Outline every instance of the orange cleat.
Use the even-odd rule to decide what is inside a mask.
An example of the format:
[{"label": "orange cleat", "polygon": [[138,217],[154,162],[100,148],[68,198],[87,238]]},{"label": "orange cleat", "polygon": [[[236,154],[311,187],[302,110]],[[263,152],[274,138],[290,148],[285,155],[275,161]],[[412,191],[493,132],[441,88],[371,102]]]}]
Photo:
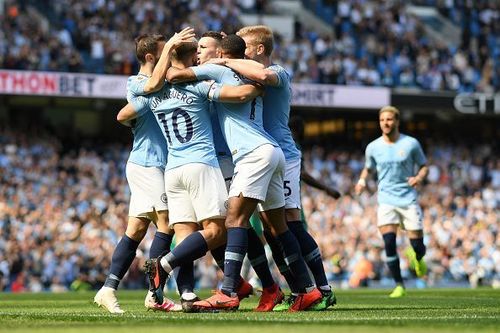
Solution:
[{"label": "orange cleat", "polygon": [[237,310],[239,306],[239,300],[237,296],[232,297],[228,296],[218,289],[214,294],[214,295],[204,300],[198,301],[193,303],[193,307],[203,312],[203,311],[226,310]]},{"label": "orange cleat", "polygon": [[311,307],[322,300],[322,295],[320,291],[316,288],[313,289],[313,290],[307,293],[303,293],[299,294],[292,305],[289,309],[288,311],[291,312],[302,311],[307,309]]},{"label": "orange cleat", "polygon": [[283,293],[277,284],[274,284],[271,286],[263,289],[261,297],[257,306],[254,311],[259,312],[268,312],[272,311],[275,306],[283,301],[284,297]]}]

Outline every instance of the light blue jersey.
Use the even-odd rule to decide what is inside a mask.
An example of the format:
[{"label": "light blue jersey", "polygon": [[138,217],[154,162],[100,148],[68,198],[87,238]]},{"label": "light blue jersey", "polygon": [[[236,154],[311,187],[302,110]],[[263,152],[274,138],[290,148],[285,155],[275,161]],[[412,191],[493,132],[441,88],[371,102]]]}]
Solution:
[{"label": "light blue jersey", "polygon": [[281,148],[287,161],[301,159],[301,152],[297,148],[294,141],[288,124],[289,120],[291,96],[291,78],[284,68],[278,65],[273,64],[266,69],[275,72],[278,78],[278,86],[265,85],[265,94],[263,98],[263,121],[265,130],[277,141]]},{"label": "light blue jersey", "polygon": [[[260,96],[246,103],[215,103],[222,131],[235,163],[242,157],[262,145],[269,144],[279,147],[276,141],[264,130],[262,110],[262,99]],[[246,83],[243,78],[227,67],[211,64],[206,64],[192,68],[198,80],[214,80],[221,84],[234,86],[241,85]],[[218,101],[221,86],[218,86],[213,95],[213,100]]]},{"label": "light blue jersey", "polygon": [[226,157],[231,158],[231,152],[225,140],[220,126],[218,114],[213,102],[210,107],[210,114],[213,133],[213,138],[215,150],[218,158],[222,158]]},{"label": "light blue jersey", "polygon": [[367,146],[365,154],[365,168],[377,171],[378,181],[378,202],[399,207],[405,207],[411,204],[417,203],[417,193],[415,189],[408,184],[408,178],[415,176],[417,170],[426,163],[426,159],[422,149],[418,141],[412,137],[401,134],[395,143],[388,143],[381,137],[373,141]]},{"label": "light blue jersey", "polygon": [[209,82],[194,82],[196,83],[177,84],[173,85],[165,84],[164,98],[159,101],[149,100],[147,105],[143,105],[142,108],[151,109],[157,121],[161,128],[168,145],[168,159],[166,171],[190,163],[203,163],[215,167],[219,166],[214,148],[212,127],[209,112],[209,104],[208,95],[211,85]]},{"label": "light blue jersey", "polygon": [[134,136],[133,145],[128,161],[146,167],[159,167],[164,168],[167,161],[167,147],[165,139],[157,122],[153,114],[147,109],[140,109],[135,105],[140,104],[144,104],[143,100],[155,99],[162,94],[163,89],[156,93],[145,96],[139,96],[143,94],[144,83],[147,81],[147,76],[139,74],[139,75],[129,77],[127,84],[127,101],[133,105],[139,116],[132,121],[132,131]]}]

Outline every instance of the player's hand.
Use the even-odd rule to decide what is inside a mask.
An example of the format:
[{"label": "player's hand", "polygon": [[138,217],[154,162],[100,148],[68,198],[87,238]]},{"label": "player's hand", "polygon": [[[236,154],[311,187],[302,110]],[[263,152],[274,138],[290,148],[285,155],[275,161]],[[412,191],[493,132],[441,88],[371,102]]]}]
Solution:
[{"label": "player's hand", "polygon": [[169,39],[167,43],[170,47],[174,49],[187,42],[191,42],[195,41],[192,39],[196,36],[195,35],[194,29],[190,27],[187,27],[180,31],[180,32],[176,33]]},{"label": "player's hand", "polygon": [[355,193],[356,195],[360,195],[366,187],[366,181],[364,179],[360,179],[355,186]]},{"label": "player's hand", "polygon": [[336,190],[332,188],[327,188],[326,191],[327,194],[335,199],[339,199],[341,196],[340,192],[339,192]]},{"label": "player's hand", "polygon": [[420,177],[416,176],[414,177],[409,177],[407,178],[408,184],[412,187],[417,187],[422,181],[422,179]]}]

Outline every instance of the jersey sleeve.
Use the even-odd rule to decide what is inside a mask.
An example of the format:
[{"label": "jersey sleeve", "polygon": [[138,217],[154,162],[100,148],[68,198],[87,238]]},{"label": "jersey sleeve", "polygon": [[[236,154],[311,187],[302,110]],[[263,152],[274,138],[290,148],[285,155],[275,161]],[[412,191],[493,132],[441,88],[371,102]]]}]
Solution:
[{"label": "jersey sleeve", "polygon": [[267,68],[272,71],[276,74],[278,79],[278,84],[275,86],[278,87],[289,86],[290,84],[290,77],[289,75],[284,68],[280,66],[273,65]]},{"label": "jersey sleeve", "polygon": [[425,155],[422,148],[420,144],[416,139],[414,142],[414,146],[412,150],[415,163],[416,164],[419,166],[425,165],[427,162]]},{"label": "jersey sleeve", "polygon": [[203,65],[192,67],[191,68],[195,74],[198,80],[214,80],[217,82],[221,82],[221,79],[225,72],[228,71],[228,68],[223,66],[212,64],[203,64]]},{"label": "jersey sleeve", "polygon": [[214,81],[201,81],[196,84],[195,87],[196,94],[201,97],[208,98],[210,99],[210,95],[211,87],[215,84]]},{"label": "jersey sleeve", "polygon": [[128,99],[129,102],[133,107],[138,116],[142,116],[144,114],[149,111],[149,99],[143,96],[141,96],[131,95]]},{"label": "jersey sleeve", "polygon": [[218,102],[220,99],[220,95],[223,84],[219,83],[212,83],[209,88],[208,96],[209,100]]},{"label": "jersey sleeve", "polygon": [[148,79],[147,77],[143,76],[130,77],[127,83],[127,89],[131,94],[136,95],[146,95],[145,90],[144,92],[145,85]]}]

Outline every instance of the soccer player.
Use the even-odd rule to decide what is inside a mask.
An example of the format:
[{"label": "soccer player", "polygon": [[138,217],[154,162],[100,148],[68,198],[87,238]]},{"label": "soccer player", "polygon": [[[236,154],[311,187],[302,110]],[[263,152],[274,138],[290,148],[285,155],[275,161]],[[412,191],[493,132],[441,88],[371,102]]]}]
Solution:
[{"label": "soccer player", "polygon": [[[171,246],[172,234],[168,225],[168,216],[163,174],[167,156],[165,139],[152,113],[148,112],[138,113],[124,107],[117,116],[117,120],[122,123],[131,126],[134,136],[133,147],[126,165],[126,173],[131,193],[128,224],[125,234],[117,245],[113,254],[110,271],[104,285],[97,293],[94,298],[94,302],[114,314],[121,314],[125,312],[120,308],[116,295],[116,291],[121,280],[134,260],[139,243],[144,237],[151,221],[155,222],[158,228],[150,250],[150,256],[157,256]],[[191,37],[192,30],[184,30],[167,41],[162,35],[144,35],[136,38],[136,55],[141,65],[138,75],[129,77],[127,84],[127,98],[130,102],[136,98],[133,92],[137,85],[143,85],[153,73],[153,69],[160,61],[168,63],[171,52],[187,38]],[[174,310],[175,304],[167,299],[164,303],[157,305],[147,296],[145,302],[145,307],[162,310]]]},{"label": "soccer player", "polygon": [[[201,309],[235,309],[239,307],[239,301],[235,291],[243,259],[247,251],[248,243],[248,221],[257,206],[264,222],[269,225],[272,233],[279,241],[290,269],[293,273],[299,294],[289,311],[298,311],[307,309],[321,299],[321,293],[314,286],[309,276],[304,260],[300,254],[300,248],[297,240],[287,227],[284,214],[283,176],[285,164],[283,153],[276,141],[264,130],[262,119],[262,99],[258,97],[248,103],[235,105],[223,103],[217,103],[219,119],[224,136],[232,154],[235,167],[233,180],[230,188],[226,221],[227,235],[227,243],[223,284],[221,290],[209,299],[193,303]],[[212,79],[219,83],[239,85],[243,83],[243,78],[228,68],[215,65],[203,65],[184,71],[185,77],[195,74],[197,79]],[[245,41],[236,35],[229,35],[221,41],[222,56],[230,58],[243,58],[245,51]],[[166,76],[170,79],[170,73]]]},{"label": "soccer player", "polygon": [[[294,141],[288,124],[289,120],[291,95],[291,78],[284,68],[271,62],[273,47],[273,34],[270,27],[260,25],[244,27],[236,33],[243,38],[246,44],[245,57],[251,60],[239,59],[228,59],[222,63],[250,79],[265,85],[265,93],[263,99],[263,122],[265,130],[277,141],[283,151],[286,161],[286,167],[283,186],[285,193],[285,213],[288,226],[299,242],[302,255],[313,275],[318,288],[322,293],[322,300],[313,307],[317,310],[323,310],[336,303],[335,295],[328,283],[318,245],[304,227],[301,218],[300,184],[301,174],[301,153]],[[274,256],[280,271],[287,281],[291,289],[292,293],[285,303],[273,309],[281,312],[291,306],[299,292],[295,286],[291,274],[279,257]],[[276,255],[278,245],[268,231],[263,234]],[[305,175],[306,181],[312,182],[312,178]],[[336,197],[340,194],[332,192]],[[316,186],[322,185],[315,181]]]},{"label": "soccer player", "polygon": [[382,136],[371,142],[367,147],[365,153],[365,166],[355,187],[355,192],[359,195],[366,187],[366,179],[370,173],[376,172],[378,180],[378,210],[377,214],[378,226],[384,240],[387,264],[396,283],[396,287],[389,296],[393,298],[398,298],[407,295],[401,274],[400,263],[396,247],[396,237],[399,225],[407,231],[411,245],[416,254],[414,265],[417,277],[421,277],[426,274],[427,268],[423,258],[426,250],[423,240],[423,231],[422,212],[417,200],[417,194],[416,187],[423,182],[428,172],[425,155],[418,141],[414,138],[403,134],[399,132],[399,125],[400,113],[398,109],[392,106],[385,106],[379,110],[379,120]]},{"label": "soccer player", "polygon": [[[284,296],[278,285],[274,280],[269,267],[264,246],[254,228],[248,228],[248,258],[253,268],[260,280],[263,290],[255,311],[260,312],[266,312],[270,311],[279,303],[283,300]],[[230,151],[225,140],[220,127],[216,107],[212,105],[211,110],[212,125],[214,136],[214,142],[218,160],[223,175],[226,182],[226,187],[229,192],[231,182],[234,172],[234,166]],[[224,36],[220,32],[208,31],[203,34],[198,43],[198,63],[203,64],[213,58],[218,58],[222,56],[221,43]],[[224,259],[226,244],[211,251],[214,258],[221,270],[224,270]],[[241,277],[241,283],[238,288],[237,293],[240,300],[253,292],[253,287]],[[194,72],[192,79],[195,79]]]},{"label": "soccer player", "polygon": [[[211,90],[217,91],[218,99],[228,102],[243,102],[257,96],[260,92],[254,85],[243,85],[236,87],[228,87],[224,86],[214,87],[215,83],[200,82],[193,84],[179,84],[167,87],[167,99],[158,105],[153,101],[143,100],[144,104],[138,103],[134,104],[135,109],[151,108],[159,122],[168,143],[168,159],[165,176],[165,182],[169,204],[177,208],[170,211],[169,217],[179,241],[178,245],[168,254],[146,262],[147,271],[155,298],[160,305],[163,301],[162,287],[168,275],[175,267],[192,266],[192,262],[204,255],[207,251],[218,247],[225,243],[225,234],[224,219],[226,210],[224,204],[228,196],[214,149],[212,129],[208,109]],[[193,65],[196,57],[197,43],[193,42],[179,47],[175,52],[171,64],[181,69]],[[185,293],[192,294],[192,290],[184,290],[180,287],[181,301],[185,299]],[[203,230],[199,231],[198,224],[202,225]],[[193,296],[185,301],[192,302]]]}]

